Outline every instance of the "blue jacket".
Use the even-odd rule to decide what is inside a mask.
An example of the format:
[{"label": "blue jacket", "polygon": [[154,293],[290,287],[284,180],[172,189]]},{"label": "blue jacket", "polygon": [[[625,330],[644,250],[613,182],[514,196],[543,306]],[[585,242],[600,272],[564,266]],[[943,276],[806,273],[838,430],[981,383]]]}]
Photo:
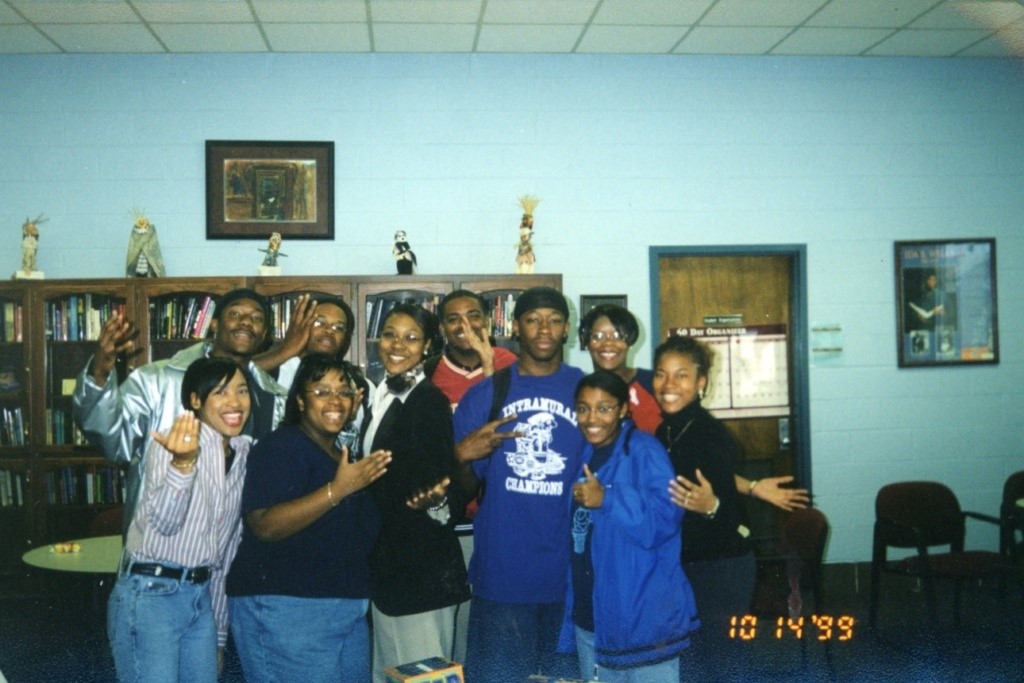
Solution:
[{"label": "blue jacket", "polygon": [[[651,435],[638,431],[629,419],[623,424],[611,457],[594,475],[605,488],[603,506],[592,510],[593,530],[591,551],[594,574],[593,607],[595,627],[595,656],[601,666],[620,669],[650,665],[676,657],[689,646],[689,636],[699,625],[693,592],[680,564],[682,509],[672,503],[667,492],[668,483],[674,476],[674,471],[663,446]],[[571,651],[574,643],[572,617],[572,587],[570,582],[560,645],[560,651]],[[582,461],[589,462],[593,454],[593,446],[586,444]]]}]

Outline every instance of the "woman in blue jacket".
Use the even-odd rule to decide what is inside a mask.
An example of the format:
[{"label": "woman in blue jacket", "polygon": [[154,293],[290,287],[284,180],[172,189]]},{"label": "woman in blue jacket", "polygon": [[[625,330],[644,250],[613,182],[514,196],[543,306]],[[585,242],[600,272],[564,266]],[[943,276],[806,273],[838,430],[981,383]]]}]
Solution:
[{"label": "woman in blue jacket", "polygon": [[665,494],[665,484],[675,475],[664,448],[654,437],[638,430],[628,417],[628,386],[617,374],[601,370],[581,379],[574,396],[578,425],[586,441],[583,476],[573,488],[573,513],[570,598],[567,602],[567,622],[574,626],[577,651],[583,676],[603,681],[670,682],[679,681],[679,655],[689,644],[690,633],[699,625],[692,591],[679,563],[681,544],[681,511]]}]

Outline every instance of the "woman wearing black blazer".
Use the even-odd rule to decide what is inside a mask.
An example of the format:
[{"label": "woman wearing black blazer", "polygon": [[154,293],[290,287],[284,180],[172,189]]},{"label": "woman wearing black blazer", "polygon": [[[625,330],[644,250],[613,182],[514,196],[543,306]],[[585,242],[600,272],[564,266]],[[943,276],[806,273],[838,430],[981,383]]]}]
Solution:
[{"label": "woman wearing black blazer", "polygon": [[393,452],[389,470],[369,489],[382,512],[383,524],[379,540],[371,556],[371,591],[374,634],[374,680],[384,683],[386,668],[432,656],[452,657],[456,606],[470,597],[461,547],[454,532],[455,512],[465,504],[445,495],[453,461],[454,444],[449,403],[443,394],[423,376],[422,360],[431,349],[438,327],[431,313],[413,304],[399,304],[387,315],[382,326],[379,351],[387,376],[374,393],[369,419],[364,432],[364,453],[383,448]]}]

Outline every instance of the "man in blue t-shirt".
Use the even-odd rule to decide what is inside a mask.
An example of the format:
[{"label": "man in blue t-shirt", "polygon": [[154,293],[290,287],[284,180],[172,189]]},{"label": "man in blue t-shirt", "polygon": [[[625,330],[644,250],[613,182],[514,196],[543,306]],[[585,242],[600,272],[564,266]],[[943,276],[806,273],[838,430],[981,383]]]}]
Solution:
[{"label": "man in blue t-shirt", "polygon": [[486,491],[474,522],[474,550],[469,569],[472,596],[465,667],[467,680],[518,682],[535,673],[578,678],[575,658],[554,654],[561,623],[569,563],[570,491],[581,470],[582,437],[577,427],[574,393],[583,372],[562,362],[562,351],[569,334],[567,302],[560,292],[546,286],[527,289],[515,303],[513,332],[520,344],[518,359],[507,371],[507,392],[500,404],[497,419],[491,420],[495,389],[497,374],[477,384],[466,393],[453,416],[460,484],[471,494],[482,485]]}]

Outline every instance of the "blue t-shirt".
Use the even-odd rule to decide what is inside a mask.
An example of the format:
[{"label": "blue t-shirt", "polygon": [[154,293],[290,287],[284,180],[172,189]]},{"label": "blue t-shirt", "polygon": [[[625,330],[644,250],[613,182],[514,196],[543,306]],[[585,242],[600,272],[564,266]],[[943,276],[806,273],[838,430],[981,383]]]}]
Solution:
[{"label": "blue t-shirt", "polygon": [[[491,601],[506,603],[556,603],[564,600],[569,566],[569,541],[571,487],[581,471],[582,438],[574,409],[574,391],[583,374],[579,369],[563,364],[555,373],[545,376],[521,376],[518,362],[510,367],[511,383],[499,416],[517,414],[518,418],[499,429],[505,432],[523,432],[523,437],[506,439],[489,457],[473,462],[474,471],[486,487],[480,509],[474,520],[474,550],[469,569],[469,578],[475,595]],[[490,377],[467,391],[454,415],[456,443],[488,421],[493,395],[493,381]]]},{"label": "blue t-shirt", "polygon": [[[242,541],[228,576],[226,590],[229,596],[258,595],[282,595],[317,598],[368,598],[370,594],[369,571],[369,554],[376,542],[381,526],[380,512],[369,494],[364,490],[345,497],[333,508],[306,528],[283,540],[272,542],[260,541],[244,523]],[[260,440],[249,453],[241,510],[243,518],[250,512],[299,498],[325,486],[334,477],[338,464],[296,426],[282,426]]]}]

